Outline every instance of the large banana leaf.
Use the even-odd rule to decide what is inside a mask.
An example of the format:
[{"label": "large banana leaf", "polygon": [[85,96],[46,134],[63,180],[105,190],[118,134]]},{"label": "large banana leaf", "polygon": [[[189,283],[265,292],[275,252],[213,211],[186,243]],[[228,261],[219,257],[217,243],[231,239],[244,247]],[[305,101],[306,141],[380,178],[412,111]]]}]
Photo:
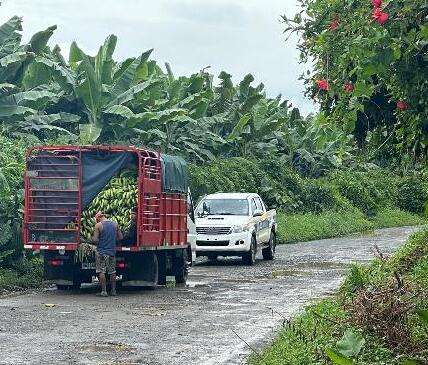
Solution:
[{"label": "large banana leaf", "polygon": [[22,19],[16,16],[15,16],[8,21],[0,26],[0,58],[1,58],[8,54],[12,53],[17,50],[21,39],[21,34],[18,32],[22,31]]},{"label": "large banana leaf", "polygon": [[58,98],[56,94],[46,90],[34,90],[32,91],[28,91],[18,92],[8,96],[0,98],[0,106],[6,105],[10,105],[25,106],[35,109],[40,109],[44,107],[48,103],[56,102]]},{"label": "large banana leaf", "polygon": [[78,72],[81,73],[81,79],[78,85],[75,90],[78,97],[81,98],[90,112],[90,121],[94,124],[99,122],[98,119],[101,108],[101,102],[102,86],[99,78],[88,56],[84,54],[81,54],[81,59],[80,63],[78,67]]},{"label": "large banana leaf", "polygon": [[251,116],[247,114],[247,115],[242,116],[239,121],[235,126],[230,134],[228,135],[227,140],[231,141],[239,137],[243,131],[246,126],[247,126],[251,119]]},{"label": "large banana leaf", "polygon": [[160,81],[160,80],[153,79],[149,79],[149,80],[136,85],[129,88],[129,89],[115,97],[106,105],[106,109],[114,105],[121,105],[125,103],[133,100],[138,94],[147,89],[161,82]]},{"label": "large banana leaf", "polygon": [[48,27],[47,29],[34,34],[31,39],[29,43],[30,50],[35,54],[39,54],[43,51],[44,51],[46,47],[49,40],[53,34],[53,33],[57,28],[56,24],[52,26]]},{"label": "large banana leaf", "polygon": [[153,50],[151,49],[142,54],[141,56],[135,59],[131,62],[128,61],[122,65],[118,72],[114,76],[114,83],[111,92],[115,97],[123,93],[131,87],[136,77],[137,70],[141,65],[147,61],[150,55]]},{"label": "large banana leaf", "polygon": [[35,114],[37,111],[33,109],[27,107],[14,105],[1,105],[0,110],[0,118],[14,118],[28,115],[33,114]]},{"label": "large banana leaf", "polygon": [[38,56],[35,60],[34,64],[30,66],[28,72],[30,73],[34,72],[35,81],[40,83],[40,77],[38,77],[38,72],[42,71],[36,67],[38,66],[47,70],[51,77],[55,79],[64,89],[66,91],[71,93],[76,85],[76,76],[74,72],[69,68],[64,66],[59,63],[47,58],[42,56]]},{"label": "large banana leaf", "polygon": [[101,84],[110,84],[112,81],[112,73],[114,61],[113,62],[112,56],[116,47],[117,41],[117,37],[114,35],[109,35],[106,39],[104,43],[100,48],[99,51],[94,60],[94,69],[98,79]]},{"label": "large banana leaf", "polygon": [[81,124],[79,125],[80,135],[79,137],[82,144],[91,144],[96,141],[97,141],[102,131],[100,127],[93,124]]}]

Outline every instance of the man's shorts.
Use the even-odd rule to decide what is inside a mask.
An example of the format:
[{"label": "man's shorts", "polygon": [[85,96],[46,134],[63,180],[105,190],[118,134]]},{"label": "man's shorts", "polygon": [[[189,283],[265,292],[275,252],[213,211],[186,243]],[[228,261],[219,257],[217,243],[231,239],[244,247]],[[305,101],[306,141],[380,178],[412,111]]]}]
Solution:
[{"label": "man's shorts", "polygon": [[115,256],[113,256],[102,254],[96,253],[96,273],[112,274],[116,273],[116,260]]}]

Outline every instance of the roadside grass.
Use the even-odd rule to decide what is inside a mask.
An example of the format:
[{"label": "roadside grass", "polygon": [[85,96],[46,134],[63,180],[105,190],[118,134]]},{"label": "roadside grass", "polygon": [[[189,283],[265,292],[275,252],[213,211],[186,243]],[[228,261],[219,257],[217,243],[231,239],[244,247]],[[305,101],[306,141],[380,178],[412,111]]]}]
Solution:
[{"label": "roadside grass", "polygon": [[375,216],[372,220],[373,223],[376,228],[383,228],[403,226],[409,226],[422,225],[427,223],[426,219],[416,214],[401,210],[397,208],[385,208],[380,210],[379,210]]},{"label": "roadside grass", "polygon": [[420,225],[427,223],[427,220],[415,214],[403,211],[397,208],[388,208],[380,209],[374,217],[369,218],[357,208],[337,211],[325,211],[319,214],[311,213],[285,214],[281,212],[277,213],[278,229],[278,241],[281,243],[287,243],[302,242],[344,236],[356,233],[363,233],[378,228]]},{"label": "roadside grass", "polygon": [[[390,258],[386,258],[381,255],[368,266],[358,265],[351,265],[349,273],[341,287],[333,296],[305,308],[304,312],[293,319],[285,322],[276,340],[260,354],[253,353],[248,361],[252,365],[311,365],[332,364],[385,365],[428,364],[428,324],[418,313],[428,310],[428,230],[411,235],[407,243]],[[347,360],[332,362],[326,354],[326,349],[330,348],[342,355],[344,348],[342,339],[346,331],[351,331],[364,339],[364,344],[360,352],[347,356]],[[417,362],[404,362],[409,359]]]},{"label": "roadside grass", "polygon": [[282,243],[288,243],[308,241],[326,238],[330,238],[347,235],[354,233],[368,231],[374,228],[373,223],[368,220],[358,209],[346,211],[326,211],[320,214],[309,213],[297,214],[284,214],[279,212],[277,216],[278,224],[278,240]]}]

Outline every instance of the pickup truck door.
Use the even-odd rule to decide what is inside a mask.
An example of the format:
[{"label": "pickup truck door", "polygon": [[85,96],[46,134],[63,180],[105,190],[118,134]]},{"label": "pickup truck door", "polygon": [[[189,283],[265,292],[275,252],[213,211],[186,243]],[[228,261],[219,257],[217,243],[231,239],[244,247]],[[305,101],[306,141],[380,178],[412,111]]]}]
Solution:
[{"label": "pickup truck door", "polygon": [[[260,225],[261,217],[255,217],[252,219],[256,220],[255,226],[256,238],[257,243],[261,243],[262,241],[262,233],[260,229]],[[255,198],[251,198],[251,216],[253,216],[254,212],[259,209],[257,206]]]},{"label": "pickup truck door", "polygon": [[259,197],[256,197],[255,200],[256,205],[258,210],[263,210],[264,214],[260,219],[258,226],[259,235],[258,242],[261,243],[266,243],[269,241],[270,237],[270,221],[268,217],[267,219],[266,213],[266,209],[264,205],[264,204]]}]

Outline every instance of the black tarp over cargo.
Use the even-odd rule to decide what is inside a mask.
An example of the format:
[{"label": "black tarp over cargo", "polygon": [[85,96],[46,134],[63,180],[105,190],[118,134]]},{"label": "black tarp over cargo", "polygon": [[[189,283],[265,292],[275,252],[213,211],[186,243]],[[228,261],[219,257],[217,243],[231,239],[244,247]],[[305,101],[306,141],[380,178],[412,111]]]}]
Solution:
[{"label": "black tarp over cargo", "polygon": [[135,169],[136,167],[136,157],[134,153],[130,152],[118,152],[96,151],[82,152],[82,206],[84,210],[91,202],[103,189],[115,175],[116,175],[124,168],[132,164]]},{"label": "black tarp over cargo", "polygon": [[[136,168],[137,162],[135,154],[131,152],[113,152],[98,151],[94,152],[84,152],[82,159],[83,177],[82,175],[83,193],[83,197],[82,202],[83,208],[86,208],[90,203],[102,190],[114,176],[118,174],[123,168]],[[180,157],[161,154],[162,170],[162,190],[165,192],[176,192],[187,193],[188,187],[187,166],[185,161]]]},{"label": "black tarp over cargo", "polygon": [[187,193],[188,189],[188,182],[187,165],[185,161],[180,157],[163,154],[161,155],[162,165],[162,173],[163,179],[162,184],[162,188],[164,192],[174,192]]}]

